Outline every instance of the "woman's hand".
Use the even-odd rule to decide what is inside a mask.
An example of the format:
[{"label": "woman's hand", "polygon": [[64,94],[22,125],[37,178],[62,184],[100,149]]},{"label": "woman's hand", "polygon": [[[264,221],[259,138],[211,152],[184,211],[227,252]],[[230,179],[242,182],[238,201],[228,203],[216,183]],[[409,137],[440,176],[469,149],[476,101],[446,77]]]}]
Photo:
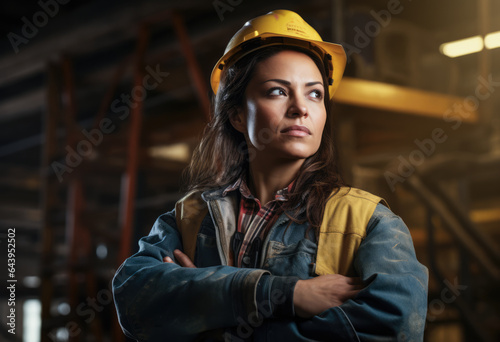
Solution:
[{"label": "woman's hand", "polygon": [[[184,267],[191,268],[196,268],[196,267],[193,263],[188,256],[181,251],[177,249],[174,252],[175,259],[178,261],[179,265]],[[164,262],[169,263],[176,263],[168,256],[166,256],[163,260]]]},{"label": "woman's hand", "polygon": [[299,280],[295,287],[293,299],[296,315],[305,318],[309,318],[335,306],[339,306],[349,299],[354,298],[360,291],[363,287],[360,278],[347,277],[337,274],[331,274],[327,275],[323,275],[307,280]]}]

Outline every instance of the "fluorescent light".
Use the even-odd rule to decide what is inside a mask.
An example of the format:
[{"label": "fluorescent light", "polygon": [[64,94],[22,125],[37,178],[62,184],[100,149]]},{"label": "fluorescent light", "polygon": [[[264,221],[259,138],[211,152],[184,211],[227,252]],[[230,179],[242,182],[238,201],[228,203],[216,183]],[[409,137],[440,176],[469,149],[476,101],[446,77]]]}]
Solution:
[{"label": "fluorescent light", "polygon": [[40,342],[41,320],[41,304],[40,300],[36,299],[29,299],[24,301],[23,306],[22,324],[23,330],[23,341],[30,342]]},{"label": "fluorescent light", "polygon": [[498,31],[496,32],[490,33],[486,35],[484,40],[485,46],[488,49],[492,49],[500,47],[500,31]]},{"label": "fluorescent light", "polygon": [[440,48],[440,52],[445,55],[452,58],[469,54],[481,51],[484,48],[483,39],[480,35],[468,38],[459,40],[447,43],[441,44]]}]

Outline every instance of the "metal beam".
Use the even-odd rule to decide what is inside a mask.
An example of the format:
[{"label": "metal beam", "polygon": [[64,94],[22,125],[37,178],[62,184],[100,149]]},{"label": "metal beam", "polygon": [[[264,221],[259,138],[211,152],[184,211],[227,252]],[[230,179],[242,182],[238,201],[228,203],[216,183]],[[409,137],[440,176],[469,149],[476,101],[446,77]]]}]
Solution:
[{"label": "metal beam", "polygon": [[[41,342],[50,342],[49,338],[50,328],[47,323],[51,316],[51,301],[54,292],[51,275],[53,271],[54,251],[54,228],[52,220],[53,209],[57,204],[57,200],[56,196],[57,192],[58,184],[53,173],[45,173],[42,181],[41,198],[42,206],[42,245],[41,262],[42,266],[41,273],[41,293],[42,311],[41,315],[42,319]],[[59,97],[60,92],[58,70],[53,64],[48,66],[47,108],[44,119],[45,133],[45,143],[43,148],[42,163],[42,170],[50,168],[50,164],[57,154],[57,138],[56,131],[61,113]]]},{"label": "metal beam", "polygon": [[339,87],[334,97],[334,102],[342,104],[387,111],[404,115],[414,115],[433,118],[443,119],[445,114],[447,119],[452,117],[467,122],[473,123],[478,121],[478,111],[467,111],[463,109],[465,99],[459,97],[426,91],[385,83],[345,77],[341,82]]}]

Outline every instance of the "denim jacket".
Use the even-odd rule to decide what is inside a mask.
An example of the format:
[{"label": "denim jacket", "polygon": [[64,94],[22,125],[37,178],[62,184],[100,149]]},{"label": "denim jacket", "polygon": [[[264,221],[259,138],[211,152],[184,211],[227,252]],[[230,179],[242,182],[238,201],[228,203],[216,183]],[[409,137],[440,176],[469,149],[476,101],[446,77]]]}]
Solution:
[{"label": "denim jacket", "polygon": [[127,336],[140,341],[397,341],[422,341],[426,315],[428,274],[426,268],[417,261],[409,231],[403,221],[382,204],[376,205],[352,258],[352,267],[346,267],[362,280],[365,286],[356,297],[339,306],[331,308],[309,319],[293,317],[293,288],[298,279],[308,279],[317,275],[315,267],[318,245],[313,231],[307,229],[309,225],[291,222],[285,214],[281,215],[270,230],[262,246],[258,268],[236,268],[228,265],[228,250],[237,215],[230,202],[239,200],[233,196],[222,196],[222,189],[204,191],[201,197],[208,205],[208,213],[192,218],[196,232],[196,242],[193,246],[195,269],[162,262],[165,256],[173,257],[174,248],[184,250],[183,239],[187,240],[185,232],[179,232],[176,219],[177,208],[159,217],[148,236],[139,240],[139,252],[126,260],[117,271],[113,283],[114,298],[121,326]]}]

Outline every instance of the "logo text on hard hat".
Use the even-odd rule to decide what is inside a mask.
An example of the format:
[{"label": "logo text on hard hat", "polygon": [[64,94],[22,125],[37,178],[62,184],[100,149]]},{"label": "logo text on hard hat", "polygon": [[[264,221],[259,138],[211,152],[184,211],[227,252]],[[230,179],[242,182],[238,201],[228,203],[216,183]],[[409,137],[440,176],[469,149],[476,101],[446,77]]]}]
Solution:
[{"label": "logo text on hard hat", "polygon": [[310,36],[303,30],[303,27],[299,25],[291,23],[287,23],[286,28],[287,26],[287,31],[291,32],[290,31],[302,36],[306,37]]}]

